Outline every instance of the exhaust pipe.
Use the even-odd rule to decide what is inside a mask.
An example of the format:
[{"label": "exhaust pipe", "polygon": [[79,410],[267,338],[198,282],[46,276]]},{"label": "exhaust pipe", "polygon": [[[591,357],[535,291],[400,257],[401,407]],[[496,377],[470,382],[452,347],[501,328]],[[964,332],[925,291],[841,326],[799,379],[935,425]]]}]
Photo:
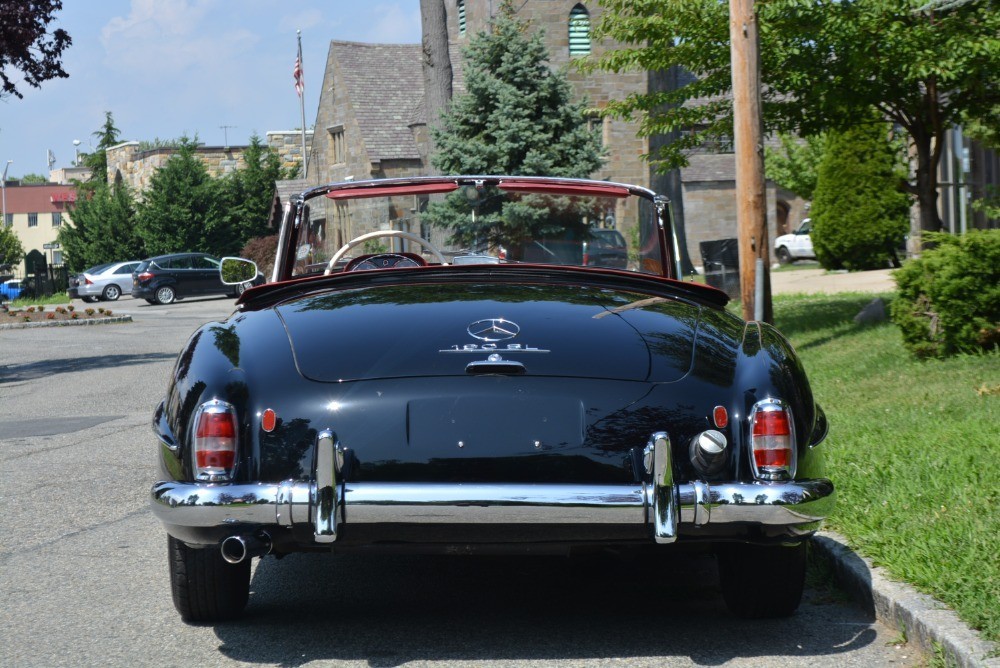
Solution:
[{"label": "exhaust pipe", "polygon": [[221,555],[225,561],[231,564],[238,564],[247,559],[264,556],[271,551],[271,540],[269,535],[262,531],[257,534],[233,535],[223,540],[220,546]]}]

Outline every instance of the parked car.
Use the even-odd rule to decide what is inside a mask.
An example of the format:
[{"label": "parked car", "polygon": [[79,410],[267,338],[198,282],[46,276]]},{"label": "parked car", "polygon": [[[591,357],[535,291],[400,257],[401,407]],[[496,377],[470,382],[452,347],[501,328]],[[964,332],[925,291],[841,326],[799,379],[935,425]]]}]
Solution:
[{"label": "parked car", "polygon": [[17,299],[21,296],[24,289],[20,280],[16,279],[9,279],[0,283],[0,301],[12,301]]},{"label": "parked car", "polygon": [[77,275],[70,277],[69,282],[68,294],[70,298],[80,298],[86,302],[95,302],[99,300],[110,301],[117,301],[123,293],[131,293],[133,285],[133,272],[140,265],[140,261],[131,261],[111,263],[92,267]]},{"label": "parked car", "polygon": [[[292,199],[281,225],[274,281],[245,292],[227,321],[206,323],[184,346],[153,419],[160,479],[151,488],[151,508],[167,529],[172,598],[183,620],[209,622],[238,616],[248,601],[252,558],[303,552],[566,553],[606,549],[664,551],[699,543],[717,552],[723,598],[734,613],[750,617],[790,615],[799,604],[805,576],[806,541],[834,507],[834,486],[822,473],[827,423],[792,347],[775,328],[727,312],[725,292],[676,278],[673,235],[667,200],[642,187],[600,181],[522,177],[449,176],[342,183],[316,187]],[[613,212],[625,239],[638,239],[630,271],[585,265],[556,253],[534,255],[533,239],[578,238],[595,212]],[[420,201],[422,235],[376,227],[390,212]],[[226,258],[222,271],[236,282],[257,271],[250,261]],[[477,253],[461,255],[473,236],[489,237]],[[361,233],[338,248],[334,242],[346,229]],[[475,203],[490,203],[489,228],[479,226],[485,216]],[[629,571],[624,579],[641,582],[650,575]]]},{"label": "parked car", "polygon": [[811,227],[811,219],[806,217],[795,232],[779,236],[775,240],[774,245],[776,258],[782,264],[788,264],[800,259],[816,259],[810,235]]},{"label": "parked car", "polygon": [[625,269],[628,263],[627,245],[625,239],[620,231],[612,229],[595,229],[590,232],[590,238],[584,242],[583,251],[583,264],[587,266],[598,266]]},{"label": "parked car", "polygon": [[145,299],[149,304],[169,304],[186,297],[217,295],[239,296],[244,288],[224,284],[220,279],[220,260],[205,253],[177,253],[150,258],[143,261],[134,269],[133,278],[132,297]]}]

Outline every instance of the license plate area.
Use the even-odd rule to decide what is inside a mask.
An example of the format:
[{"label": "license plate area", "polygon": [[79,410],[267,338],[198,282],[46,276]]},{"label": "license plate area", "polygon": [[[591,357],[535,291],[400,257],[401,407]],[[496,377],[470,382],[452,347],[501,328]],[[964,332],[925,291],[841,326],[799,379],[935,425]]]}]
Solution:
[{"label": "license plate area", "polygon": [[431,398],[411,400],[407,407],[408,446],[427,456],[453,457],[466,455],[472,457],[506,456],[578,448],[583,444],[585,407],[579,398],[526,396],[522,398],[492,398],[471,396]]}]

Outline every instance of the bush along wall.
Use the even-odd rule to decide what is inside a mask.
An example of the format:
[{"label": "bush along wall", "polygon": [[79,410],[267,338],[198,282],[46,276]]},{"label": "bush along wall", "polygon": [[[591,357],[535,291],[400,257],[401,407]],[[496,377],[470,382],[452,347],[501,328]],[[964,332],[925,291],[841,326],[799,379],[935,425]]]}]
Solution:
[{"label": "bush along wall", "polygon": [[863,270],[899,266],[896,250],[902,243],[909,226],[910,197],[900,189],[905,177],[905,168],[897,145],[889,140],[889,125],[872,119],[840,133],[831,133],[818,169],[811,211],[812,225],[811,236],[818,261],[826,269]]},{"label": "bush along wall", "polygon": [[898,295],[892,306],[892,319],[900,327],[905,345],[917,357],[944,357],[962,353],[976,353],[997,349],[1000,345],[1000,229],[975,231],[959,236],[942,233],[924,233],[923,239],[933,247],[924,251],[921,257],[908,263],[893,274],[898,286]]}]

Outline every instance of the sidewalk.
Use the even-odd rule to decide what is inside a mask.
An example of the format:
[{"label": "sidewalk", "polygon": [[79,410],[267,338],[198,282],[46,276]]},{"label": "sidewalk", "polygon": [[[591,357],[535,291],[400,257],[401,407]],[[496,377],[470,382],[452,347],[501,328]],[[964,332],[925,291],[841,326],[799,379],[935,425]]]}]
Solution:
[{"label": "sidewalk", "polygon": [[815,294],[829,294],[845,292],[867,292],[878,293],[895,291],[896,285],[891,276],[891,269],[856,272],[828,272],[820,268],[799,269],[771,272],[771,280],[772,294],[792,294],[796,293]]}]

